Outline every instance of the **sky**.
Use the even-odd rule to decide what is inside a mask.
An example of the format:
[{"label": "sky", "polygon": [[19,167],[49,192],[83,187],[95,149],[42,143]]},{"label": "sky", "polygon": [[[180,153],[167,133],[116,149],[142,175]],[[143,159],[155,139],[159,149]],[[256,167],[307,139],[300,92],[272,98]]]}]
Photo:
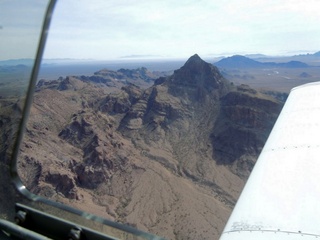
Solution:
[{"label": "sky", "polygon": [[47,5],[46,1],[34,0],[23,1],[15,0],[0,0],[0,60],[14,59],[19,58],[34,58],[37,48],[44,15],[44,9],[46,9]]},{"label": "sky", "polygon": [[[61,58],[106,60],[146,58],[152,59],[163,58],[186,58],[196,53],[203,57],[213,57],[225,55],[244,54],[289,55],[304,53],[313,53],[320,50],[320,30],[319,19],[320,1],[316,0],[191,0],[180,1],[176,0],[151,0],[147,1],[129,0],[65,0],[57,2],[53,16],[45,51],[44,58],[49,59]],[[11,16],[3,16],[0,9],[0,58],[20,55],[28,58],[28,50],[20,47],[16,54],[7,51],[3,54],[5,36],[1,36],[6,27],[6,22]],[[42,0],[31,0],[36,5],[43,5]],[[29,6],[16,10],[20,12],[28,11]],[[24,45],[33,40],[25,38]],[[12,1],[0,0],[0,5],[4,3]],[[11,40],[16,37],[12,35]]]}]

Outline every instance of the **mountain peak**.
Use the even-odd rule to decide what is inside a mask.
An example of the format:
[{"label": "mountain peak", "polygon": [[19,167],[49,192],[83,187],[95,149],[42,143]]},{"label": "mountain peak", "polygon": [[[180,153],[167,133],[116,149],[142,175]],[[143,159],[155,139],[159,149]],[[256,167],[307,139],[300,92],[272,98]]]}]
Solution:
[{"label": "mountain peak", "polygon": [[216,66],[221,67],[242,68],[259,67],[263,65],[262,63],[254,60],[250,58],[240,55],[233,55],[233,56],[225,58],[215,63]]},{"label": "mountain peak", "polygon": [[195,54],[191,56],[187,61],[187,62],[192,61],[197,61],[202,60],[203,61],[198,54]]},{"label": "mountain peak", "polygon": [[214,86],[214,88],[217,88],[219,84],[218,83],[222,77],[222,76],[217,68],[211,64],[204,61],[198,54],[194,54],[194,55],[190,57],[180,69],[174,71],[174,73],[172,76],[164,77],[160,78],[155,81],[155,85],[161,84],[165,82],[170,85],[188,86],[194,88],[201,86],[202,87],[206,88]]},{"label": "mountain peak", "polygon": [[208,63],[201,59],[199,55],[197,54],[195,54],[189,58],[184,65],[184,67],[194,66],[195,65],[199,65],[197,66],[204,64],[208,64]]},{"label": "mountain peak", "polygon": [[207,72],[213,67],[212,64],[209,63],[200,58],[201,57],[197,54],[195,54],[189,58],[181,68],[175,71],[175,72],[184,71],[189,71],[193,73],[194,74],[202,74],[204,71]]},{"label": "mountain peak", "polygon": [[171,87],[178,86],[184,86],[190,89],[205,89],[206,91],[210,91],[213,89],[223,89],[224,81],[222,76],[217,68],[211,64],[206,62],[200,58],[198,54],[193,54],[195,55],[191,56],[181,68],[177,70],[175,70],[173,75],[166,78],[161,78],[155,81],[155,86],[164,83],[170,85]]}]

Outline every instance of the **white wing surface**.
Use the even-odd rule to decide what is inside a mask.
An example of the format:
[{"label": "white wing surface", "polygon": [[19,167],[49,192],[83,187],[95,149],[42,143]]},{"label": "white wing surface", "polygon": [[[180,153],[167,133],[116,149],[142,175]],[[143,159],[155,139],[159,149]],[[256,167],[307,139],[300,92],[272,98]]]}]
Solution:
[{"label": "white wing surface", "polygon": [[320,239],[320,83],[311,83],[292,89],[288,98],[248,180],[246,185],[227,223],[220,240],[283,239]]}]

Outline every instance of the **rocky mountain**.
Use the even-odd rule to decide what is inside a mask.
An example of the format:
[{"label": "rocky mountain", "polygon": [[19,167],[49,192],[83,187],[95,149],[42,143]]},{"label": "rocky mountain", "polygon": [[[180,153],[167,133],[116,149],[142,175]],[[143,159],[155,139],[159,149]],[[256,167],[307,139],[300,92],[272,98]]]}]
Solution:
[{"label": "rocky mountain", "polygon": [[308,78],[313,76],[311,75],[310,74],[306,72],[301,72],[303,73],[299,74],[299,77],[304,78]]},{"label": "rocky mountain", "polygon": [[17,59],[5,60],[1,60],[0,62],[0,66],[4,67],[5,66],[13,66],[13,67],[17,65],[21,65],[32,66],[34,62],[34,59],[30,59],[26,58],[27,59]]},{"label": "rocky mountain", "polygon": [[224,58],[214,64],[219,67],[226,68],[255,68],[262,67],[263,65],[263,63],[257,61],[247,57],[239,55],[235,55],[233,56]]},{"label": "rocky mountain", "polygon": [[20,65],[9,66],[3,65],[5,66],[0,65],[0,72],[3,73],[7,73],[14,72],[18,73],[21,72],[25,72],[30,71],[30,67],[27,66],[22,64],[18,64]]},{"label": "rocky mountain", "polygon": [[313,54],[313,56],[320,57],[320,51],[316,52]]},{"label": "rocky mountain", "polygon": [[292,57],[311,57],[309,56],[314,57],[320,57],[320,51],[316,51],[318,52],[303,54],[295,55]]},{"label": "rocky mountain", "polygon": [[215,63],[215,65],[221,68],[266,68],[270,67],[275,68],[304,68],[309,67],[309,65],[305,63],[298,61],[292,61],[280,63],[272,62],[260,62],[241,55],[236,55],[222,59],[219,61]]},{"label": "rocky mountain", "polygon": [[122,68],[116,71],[109,70],[107,69],[103,69],[94,73],[94,76],[89,77],[89,80],[96,82],[105,81],[118,81],[126,83],[132,83],[136,85],[144,86],[147,84],[152,85],[155,79],[159,78],[158,77],[166,75],[166,73],[164,72],[155,72],[157,71],[152,72],[148,70],[148,69],[144,67],[139,67],[141,68],[133,69],[126,69]]},{"label": "rocky mountain", "polygon": [[59,85],[59,90],[65,90],[70,87],[72,87],[71,81],[73,81],[69,79],[75,78],[82,81],[96,86],[104,89],[106,87],[110,89],[116,88],[120,88],[123,86],[133,84],[138,86],[142,88],[146,88],[151,86],[156,79],[162,76],[166,76],[168,73],[164,71],[156,71],[150,72],[146,67],[142,67],[135,69],[126,69],[122,68],[116,71],[105,69],[100,70],[94,73],[94,75],[90,76],[80,75],[82,76],[69,76],[64,79],[61,76],[59,79],[51,81],[50,82],[44,79],[39,80],[37,84],[37,92],[44,88],[55,88],[58,83]]},{"label": "rocky mountain", "polygon": [[[271,95],[260,92],[244,85],[235,86],[225,79],[216,67],[202,60],[198,55],[194,55],[180,68],[171,75],[158,78],[150,88],[143,89],[133,84],[128,84],[110,91],[110,86],[97,84],[82,77],[68,77],[40,84],[36,93],[19,161],[20,174],[28,188],[36,193],[86,211],[151,232],[169,239],[218,239],[228,217],[280,111],[283,103]],[[136,72],[121,71],[115,74],[135,76]],[[110,71],[101,71],[93,76],[110,76]]]},{"label": "rocky mountain", "polygon": [[300,61],[296,61],[292,60],[292,61],[281,63],[267,62],[263,63],[268,66],[275,67],[292,68],[305,68],[309,67],[309,65]]}]

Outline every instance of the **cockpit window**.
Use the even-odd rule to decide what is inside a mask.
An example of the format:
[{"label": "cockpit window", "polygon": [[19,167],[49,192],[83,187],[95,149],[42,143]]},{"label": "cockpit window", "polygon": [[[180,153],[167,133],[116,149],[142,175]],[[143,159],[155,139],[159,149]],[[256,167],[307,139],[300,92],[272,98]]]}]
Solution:
[{"label": "cockpit window", "polygon": [[[32,184],[39,183],[42,173],[37,164],[41,159],[40,148],[33,149],[37,154],[37,158],[25,157],[24,149],[32,148],[34,143],[40,143],[34,135],[29,143],[21,138],[25,127],[27,117],[30,112],[31,119],[35,115],[34,107],[30,108],[39,70],[42,53],[52,12],[55,2],[35,1],[22,2],[18,1],[5,1],[0,4],[1,21],[0,32],[1,37],[0,82],[0,129],[1,133],[0,158],[1,179],[0,194],[0,217],[4,219],[13,220],[25,227],[22,220],[26,215],[28,220],[33,219],[32,229],[40,229],[41,232],[50,231],[48,224],[60,224],[55,233],[60,234],[68,224],[62,220],[57,221],[54,217],[49,221],[42,218],[49,212],[59,216],[63,215],[66,220],[68,214],[62,212],[68,209],[68,212],[83,216],[87,219],[95,219],[94,216],[49,200],[36,196],[37,191],[33,191]],[[131,227],[123,226],[114,222],[97,217],[96,221],[105,224],[98,230],[107,229],[108,237],[102,239],[116,239],[111,236],[123,239],[156,239],[153,235],[136,230]],[[8,222],[2,221],[1,225],[0,238],[24,234],[33,237],[39,236],[35,233],[24,232],[23,228],[17,228]],[[33,128],[39,129],[44,126],[48,130],[47,122],[42,121],[41,126],[34,124],[30,127],[30,122],[25,131],[25,136],[29,137]],[[101,234],[81,229],[89,236],[95,236],[87,239],[97,239]],[[10,183],[12,179],[22,196],[17,196]],[[32,209],[22,205],[13,205],[18,202],[22,202],[30,204],[39,210]],[[71,230],[70,234],[80,234],[78,229]],[[16,161],[18,152],[20,160],[23,155],[23,161]],[[77,216],[68,218],[75,221]],[[45,205],[35,205],[37,201]],[[86,227],[93,224],[85,222]],[[43,193],[43,197],[51,197]],[[96,230],[98,226],[90,226]],[[67,184],[61,188],[68,188]],[[2,230],[7,231],[4,236]],[[20,179],[23,178],[23,184]]]},{"label": "cockpit window", "polygon": [[[1,141],[0,182],[8,182],[12,179],[24,197],[18,197],[5,185],[0,187],[0,196],[11,196],[0,199],[0,217],[11,219],[13,204],[28,199],[38,210],[91,226],[117,239],[156,239],[160,236],[170,239],[217,239],[249,175],[291,88],[300,84],[318,80],[319,53],[312,37],[320,35],[308,35],[317,28],[312,22],[315,11],[306,3],[303,9],[286,2],[284,7],[266,2],[243,3],[241,8],[233,1],[218,3],[208,1],[179,3],[172,1],[163,1],[158,3],[106,1],[84,2],[80,1],[40,2],[3,1],[0,5],[0,121]],[[309,52],[292,52],[298,41],[285,31],[303,33],[303,26],[308,26],[306,46],[310,47]],[[47,32],[48,38],[44,49],[44,42]],[[49,19],[52,26],[48,32]]]},{"label": "cockpit window", "polygon": [[26,115],[25,105],[26,101],[30,100],[31,95],[27,96],[27,92],[31,90],[32,80],[36,78],[36,75],[41,58],[41,39],[44,40],[45,36],[43,29],[47,21],[46,12],[49,5],[49,1],[30,1],[26,2],[16,1],[1,1],[0,8],[0,70],[0,132],[1,136],[0,149],[0,167],[1,171],[0,175],[1,181],[0,214],[6,218],[13,214],[13,207],[16,197],[12,190],[9,167],[11,164],[13,170],[12,173],[16,171],[16,162],[12,160],[14,153],[14,149],[22,129],[23,115]]}]

